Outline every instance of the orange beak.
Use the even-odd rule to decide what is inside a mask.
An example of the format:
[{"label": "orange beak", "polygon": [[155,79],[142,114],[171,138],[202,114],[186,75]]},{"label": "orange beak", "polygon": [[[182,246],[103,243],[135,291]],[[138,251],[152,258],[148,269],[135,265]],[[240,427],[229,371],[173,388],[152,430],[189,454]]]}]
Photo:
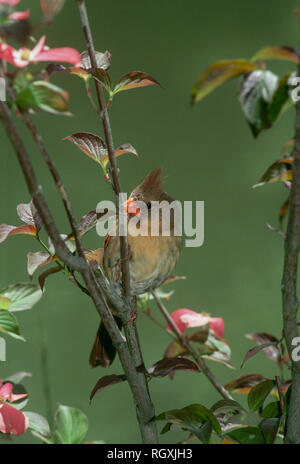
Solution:
[{"label": "orange beak", "polygon": [[137,205],[134,199],[133,198],[129,198],[124,204],[125,210],[127,214],[133,215],[137,215],[140,213],[140,209]]}]

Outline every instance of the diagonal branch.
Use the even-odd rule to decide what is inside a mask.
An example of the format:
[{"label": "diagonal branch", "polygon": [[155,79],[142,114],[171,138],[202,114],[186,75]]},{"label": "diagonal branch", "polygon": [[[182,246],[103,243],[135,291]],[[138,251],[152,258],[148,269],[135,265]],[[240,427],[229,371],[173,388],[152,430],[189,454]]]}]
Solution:
[{"label": "diagonal branch", "polygon": [[81,273],[89,293],[101,318],[103,321],[116,348],[134,398],[142,436],[144,443],[157,443],[157,433],[155,423],[150,421],[154,415],[153,407],[141,376],[137,373],[136,366],[133,360],[127,344],[126,340],[120,331],[108,307],[101,288],[100,282],[95,276],[91,268],[88,264],[85,258],[78,257],[72,255],[61,238],[37,180],[31,161],[23,141],[17,129],[9,109],[6,103],[0,101],[0,116],[3,121],[4,126],[15,150],[27,184],[35,205],[44,223],[46,229],[54,245],[56,254],[72,269]]}]

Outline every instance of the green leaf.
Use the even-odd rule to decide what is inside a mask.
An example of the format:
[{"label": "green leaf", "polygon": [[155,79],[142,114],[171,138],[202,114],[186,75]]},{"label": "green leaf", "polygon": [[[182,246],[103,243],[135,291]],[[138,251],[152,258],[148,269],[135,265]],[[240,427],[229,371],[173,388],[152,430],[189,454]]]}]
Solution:
[{"label": "green leaf", "polygon": [[30,109],[35,111],[40,110],[54,114],[60,114],[70,116],[71,114],[68,110],[68,104],[69,96],[67,92],[60,88],[46,81],[35,81],[18,94],[16,101],[17,104],[21,109],[26,110]]},{"label": "green leaf", "polygon": [[240,89],[238,98],[245,117],[255,138],[263,129],[269,128],[271,124],[268,113],[269,109],[269,105],[272,101],[273,97],[278,85],[278,76],[269,71],[260,70],[256,70],[247,75],[243,80]]},{"label": "green leaf", "polygon": [[55,418],[56,426],[55,434],[58,438],[59,441],[63,444],[80,444],[84,439],[88,431],[88,421],[86,416],[81,410],[63,405],[59,405]]},{"label": "green leaf", "polygon": [[167,411],[163,413],[156,417],[156,420],[166,420],[171,423],[184,424],[193,428],[198,428],[202,424],[208,421],[211,422],[214,430],[217,434],[221,434],[221,428],[219,423],[213,413],[208,409],[204,406],[200,404],[193,404],[188,406],[181,409],[176,409]]},{"label": "green leaf", "polygon": [[253,61],[262,60],[275,59],[292,61],[298,63],[300,61],[297,55],[297,53],[294,47],[288,46],[268,46],[270,47],[265,47],[258,51],[251,59]]},{"label": "green leaf", "polygon": [[260,383],[251,389],[247,399],[248,400],[248,404],[250,411],[254,411],[259,409],[263,404],[265,400],[275,385],[274,381],[269,379]]},{"label": "green leaf", "polygon": [[220,400],[217,402],[209,409],[216,414],[227,412],[245,411],[245,409],[236,401],[228,399],[222,399],[224,400]]},{"label": "green leaf", "polygon": [[11,300],[11,304],[9,307],[9,311],[20,311],[30,309],[40,300],[42,296],[42,292],[37,284],[31,283],[17,283],[9,286],[0,291],[0,295]]},{"label": "green leaf", "polygon": [[225,82],[231,79],[243,74],[248,73],[258,68],[259,67],[255,64],[243,59],[236,60],[227,60],[219,61],[214,63],[204,70],[198,78],[196,82],[192,91],[191,103],[194,104],[202,99],[216,88]]},{"label": "green leaf", "polygon": [[97,382],[90,395],[90,403],[96,394],[105,388],[114,384],[122,382],[126,380],[126,376],[124,375],[119,375],[111,374],[113,375],[108,375],[100,378]]},{"label": "green leaf", "polygon": [[4,333],[13,337],[20,340],[25,341],[25,339],[21,336],[19,326],[17,321],[14,315],[12,314],[7,310],[0,310],[0,332]]},{"label": "green leaf", "polygon": [[253,188],[259,187],[264,185],[267,183],[273,183],[279,181],[288,181],[292,180],[292,169],[293,157],[288,155],[287,155],[273,163],[264,173],[260,179],[257,184],[253,185]]},{"label": "green leaf", "polygon": [[53,443],[52,436],[49,424],[47,420],[42,416],[34,412],[26,411],[24,411],[24,413],[28,419],[29,421],[29,429],[32,433],[35,436],[39,438],[43,441],[48,444]]},{"label": "green leaf", "polygon": [[265,442],[264,437],[260,429],[256,427],[242,427],[242,428],[234,430],[228,433],[226,433],[226,436],[228,436],[236,441],[241,444],[264,444]]},{"label": "green leaf", "polygon": [[118,92],[132,89],[142,87],[153,85],[159,86],[161,87],[160,83],[152,76],[146,73],[138,71],[132,71],[122,76],[117,84],[113,90],[113,94],[116,94]]}]

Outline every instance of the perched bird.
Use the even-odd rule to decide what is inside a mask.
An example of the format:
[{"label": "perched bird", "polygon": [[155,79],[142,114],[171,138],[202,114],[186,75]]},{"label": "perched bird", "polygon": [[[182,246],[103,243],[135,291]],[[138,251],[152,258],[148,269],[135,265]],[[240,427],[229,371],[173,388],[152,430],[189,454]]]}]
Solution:
[{"label": "perched bird", "polygon": [[[151,225],[157,216],[154,217],[152,202],[160,202],[165,201],[168,205],[175,200],[164,190],[161,166],[152,172],[133,190],[124,206],[127,213],[128,227],[130,286],[131,295],[139,295],[155,289],[164,283],[171,273],[179,257],[181,249],[181,236],[175,235],[174,231],[176,218],[172,209],[170,216],[170,236],[162,235],[162,215],[160,210],[158,218],[158,235],[151,235]],[[108,233],[105,241],[103,259],[103,269],[107,278],[117,291],[121,293],[120,239],[118,235],[113,236]],[[89,361],[93,367],[100,365],[107,368],[114,359],[116,352],[105,326],[101,323],[93,346]],[[137,228],[140,228],[141,235],[131,235],[130,218],[136,215]],[[137,204],[142,201],[146,206],[146,211],[140,209]],[[120,319],[116,317],[119,328],[123,327]],[[142,214],[147,214],[147,221],[144,222]]]}]

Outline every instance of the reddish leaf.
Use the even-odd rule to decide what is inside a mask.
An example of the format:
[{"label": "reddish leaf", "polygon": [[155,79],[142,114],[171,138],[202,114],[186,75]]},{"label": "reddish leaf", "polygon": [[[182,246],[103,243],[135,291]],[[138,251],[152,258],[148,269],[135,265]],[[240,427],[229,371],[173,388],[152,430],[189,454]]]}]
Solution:
[{"label": "reddish leaf", "polygon": [[226,390],[231,391],[235,393],[247,393],[251,390],[250,389],[264,380],[268,380],[266,378],[259,374],[249,374],[242,376],[228,383],[224,386]]},{"label": "reddish leaf", "polygon": [[270,342],[262,344],[250,349],[246,354],[241,365],[241,369],[242,368],[247,360],[256,355],[259,351],[264,350],[268,347],[272,347],[276,346],[276,342]]},{"label": "reddish leaf", "polygon": [[147,86],[154,85],[161,87],[160,83],[153,77],[146,73],[138,71],[132,71],[122,76],[117,84],[113,90],[114,94],[121,91]]},{"label": "reddish leaf", "polygon": [[170,343],[166,350],[164,354],[164,358],[174,358],[181,355],[186,353],[187,352],[186,348],[182,346],[179,342],[175,341],[174,341]]},{"label": "reddish leaf", "polygon": [[38,279],[41,290],[43,291],[44,289],[45,282],[49,275],[60,272],[62,269],[60,265],[57,266],[51,268],[39,275]]},{"label": "reddish leaf", "polygon": [[41,218],[32,200],[27,204],[19,204],[17,207],[17,213],[21,221],[25,223],[26,224],[34,226],[38,232],[40,231],[43,225],[42,219]]},{"label": "reddish leaf", "polygon": [[51,256],[46,252],[38,252],[32,253],[34,252],[29,252],[27,255],[27,271],[30,277],[31,277],[38,268],[47,264],[51,261]]},{"label": "reddish leaf", "polygon": [[[134,147],[130,144],[124,144],[120,146],[115,150],[115,156],[117,157],[122,155],[128,153],[135,155],[137,158],[138,156],[138,154]],[[107,155],[102,156],[101,161],[102,166],[103,166],[105,169],[109,161],[108,153]]]},{"label": "reddish leaf", "polygon": [[103,377],[99,379],[92,391],[90,397],[90,402],[91,402],[95,395],[105,388],[109,386],[126,380],[126,376],[124,375],[119,375],[111,374],[113,375],[108,375]]},{"label": "reddish leaf", "polygon": [[253,61],[273,59],[286,60],[292,61],[297,63],[300,61],[297,54],[296,49],[290,46],[272,46],[270,47],[265,47],[258,51],[252,58]]},{"label": "reddish leaf", "polygon": [[208,329],[203,328],[198,331],[193,333],[193,334],[188,337],[189,341],[192,341],[197,343],[204,344],[207,340],[209,333]]},{"label": "reddish leaf", "polygon": [[156,363],[152,366],[147,369],[147,373],[152,377],[164,377],[177,370],[184,370],[199,371],[199,369],[195,363],[185,358],[178,357],[172,358],[168,357],[161,360]]},{"label": "reddish leaf", "polygon": [[227,60],[219,61],[214,63],[203,71],[196,82],[192,91],[192,95],[191,102],[193,104],[199,101],[216,88],[225,82],[229,80],[242,74],[246,74],[253,70],[258,69],[257,65],[246,60],[241,59],[237,60]]},{"label": "reddish leaf", "polygon": [[26,416],[25,416],[23,412],[8,404],[4,403],[0,404],[0,432],[7,434],[20,435],[26,432],[28,425],[28,420]]},{"label": "reddish leaf", "polygon": [[17,227],[15,226],[3,224],[1,225],[0,226],[0,243],[4,242],[7,238],[9,236],[20,234],[31,235],[36,236],[36,229],[34,226],[30,225],[25,225]]},{"label": "reddish leaf", "polygon": [[[111,61],[111,54],[108,50],[104,53],[100,53],[102,52],[95,51],[95,55],[97,66],[97,68],[101,69],[106,70],[110,67]],[[88,51],[85,51],[81,53],[81,65],[84,70],[90,71],[92,67],[91,64],[89,53]]]}]

